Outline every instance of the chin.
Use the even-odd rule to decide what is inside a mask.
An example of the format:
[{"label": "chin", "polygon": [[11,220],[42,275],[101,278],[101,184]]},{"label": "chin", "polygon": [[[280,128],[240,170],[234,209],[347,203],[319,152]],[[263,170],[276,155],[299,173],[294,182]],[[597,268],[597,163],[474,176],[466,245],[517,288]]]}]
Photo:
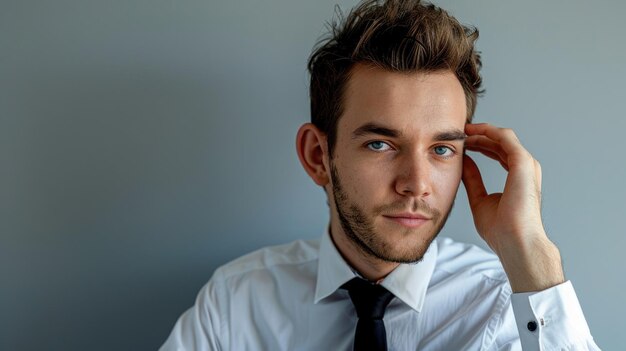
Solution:
[{"label": "chin", "polygon": [[395,250],[389,258],[391,261],[399,263],[415,263],[421,261],[423,257],[431,243],[434,238],[431,238],[430,240],[423,242],[415,243],[411,245],[403,245]]},{"label": "chin", "polygon": [[400,263],[413,263],[421,261],[428,248],[437,235],[437,233],[433,233],[432,228],[405,228],[398,231],[398,228],[392,229],[386,228],[378,233],[386,233],[386,235],[382,236],[378,242],[371,242],[370,247],[377,257],[386,261]]}]

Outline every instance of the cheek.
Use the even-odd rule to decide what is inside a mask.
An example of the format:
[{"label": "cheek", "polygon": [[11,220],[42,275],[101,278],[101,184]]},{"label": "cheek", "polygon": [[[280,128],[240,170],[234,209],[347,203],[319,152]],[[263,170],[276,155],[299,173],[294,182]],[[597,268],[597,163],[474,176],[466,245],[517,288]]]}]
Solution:
[{"label": "cheek", "polygon": [[344,168],[343,173],[339,169],[343,188],[356,201],[362,205],[373,202],[385,196],[385,190],[389,187],[391,172],[387,171],[383,168],[379,167],[373,167],[371,164],[367,166],[362,166],[355,164]]},{"label": "cheek", "polygon": [[457,165],[455,164],[453,167],[446,169],[439,173],[437,177],[437,186],[442,196],[448,200],[453,199],[456,195],[459,186],[461,182],[462,174],[462,162]]}]

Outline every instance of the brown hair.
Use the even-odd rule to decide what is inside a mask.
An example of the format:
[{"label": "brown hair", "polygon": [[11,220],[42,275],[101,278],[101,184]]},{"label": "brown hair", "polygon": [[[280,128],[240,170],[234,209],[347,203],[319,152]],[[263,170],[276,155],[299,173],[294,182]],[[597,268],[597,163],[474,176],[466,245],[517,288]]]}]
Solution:
[{"label": "brown hair", "polygon": [[342,113],[343,94],[350,75],[351,68],[357,63],[364,63],[395,72],[430,72],[442,70],[449,70],[455,73],[461,84],[465,93],[467,108],[467,121],[471,123],[482,81],[479,72],[481,65],[480,54],[474,48],[474,43],[478,37],[478,29],[464,26],[442,9],[428,3],[423,3],[419,0],[367,0],[352,10],[345,19],[338,9],[338,21],[329,23],[329,35],[319,41],[309,59],[308,68],[311,75],[310,88],[311,110],[311,122],[327,135],[329,152],[332,156],[336,138],[338,120]]}]

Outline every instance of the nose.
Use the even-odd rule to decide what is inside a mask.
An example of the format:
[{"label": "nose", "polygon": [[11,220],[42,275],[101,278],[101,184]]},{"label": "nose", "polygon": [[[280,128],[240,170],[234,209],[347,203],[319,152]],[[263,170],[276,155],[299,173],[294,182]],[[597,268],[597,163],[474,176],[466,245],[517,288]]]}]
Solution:
[{"label": "nose", "polygon": [[403,158],[399,160],[398,171],[395,183],[395,189],[398,194],[406,196],[425,197],[431,194],[432,190],[432,165],[426,157],[413,154],[409,157]]}]

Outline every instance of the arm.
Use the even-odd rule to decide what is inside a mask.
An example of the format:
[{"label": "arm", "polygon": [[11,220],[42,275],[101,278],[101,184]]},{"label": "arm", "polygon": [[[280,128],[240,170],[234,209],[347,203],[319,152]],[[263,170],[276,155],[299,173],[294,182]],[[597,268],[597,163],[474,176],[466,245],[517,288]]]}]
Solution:
[{"label": "arm", "polygon": [[219,279],[216,279],[217,271],[213,277],[200,291],[196,299],[195,305],[183,313],[176,323],[167,340],[158,351],[184,351],[199,350],[216,351],[222,349],[221,342],[225,342],[218,337],[223,333],[222,316],[218,306],[225,306],[227,302],[227,298],[220,287]]},{"label": "arm", "polygon": [[592,338],[584,316],[571,282],[567,282],[539,292],[512,294],[511,299],[514,316],[523,350],[550,350],[554,349],[573,350],[600,350]]},{"label": "arm", "polygon": [[541,166],[521,144],[513,131],[485,124],[467,124],[466,129],[466,150],[479,152],[499,162],[508,173],[503,192],[488,194],[477,166],[469,156],[464,156],[463,179],[477,231],[499,258],[506,273],[513,291],[512,303],[521,343],[525,350],[537,350],[557,348],[588,350],[599,349],[593,341],[571,284],[565,281],[559,249],[546,236],[541,217]]}]

